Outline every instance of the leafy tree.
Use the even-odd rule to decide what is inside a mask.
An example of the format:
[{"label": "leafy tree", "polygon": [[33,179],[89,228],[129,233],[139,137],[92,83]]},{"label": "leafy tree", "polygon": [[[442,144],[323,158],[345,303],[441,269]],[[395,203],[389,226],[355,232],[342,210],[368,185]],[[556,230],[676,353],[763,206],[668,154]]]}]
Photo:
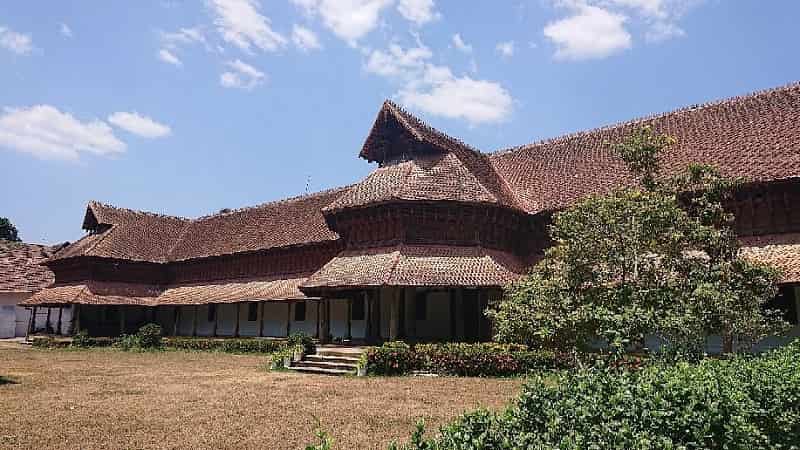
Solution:
[{"label": "leafy tree", "polygon": [[19,242],[21,241],[18,235],[18,231],[15,226],[11,223],[9,219],[0,216],[0,239],[11,240],[9,241]]},{"label": "leafy tree", "polygon": [[732,351],[734,336],[745,344],[787,327],[778,311],[766,310],[764,304],[774,297],[779,274],[775,269],[739,257],[738,241],[729,226],[733,218],[722,206],[738,183],[723,177],[711,167],[696,165],[673,177],[666,178],[659,175],[658,154],[675,141],[643,127],[613,147],[640,181],[641,188],[618,189],[607,195],[591,197],[555,215],[549,231],[554,243],[528,276],[508,288],[504,300],[486,312],[495,322],[496,338],[502,341],[523,342],[539,346],[578,347],[599,339],[606,342],[617,352],[642,343],[646,334],[655,333],[670,345],[696,353],[702,351],[706,336],[717,333],[724,337],[724,352]]}]

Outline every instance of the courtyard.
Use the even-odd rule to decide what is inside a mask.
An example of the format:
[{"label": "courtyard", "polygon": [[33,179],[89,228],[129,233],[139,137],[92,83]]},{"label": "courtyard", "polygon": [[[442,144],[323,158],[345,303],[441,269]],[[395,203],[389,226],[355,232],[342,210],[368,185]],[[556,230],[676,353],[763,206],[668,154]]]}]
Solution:
[{"label": "courtyard", "polygon": [[311,443],[318,421],[336,440],[334,449],[385,448],[391,440],[405,441],[417,420],[423,417],[430,431],[478,405],[499,410],[518,393],[524,380],[438,377],[334,377],[265,371],[267,356],[235,355],[213,352],[162,351],[138,353],[107,349],[77,350],[40,350],[9,343],[0,343],[0,376],[11,381],[0,385],[0,415],[7,418],[0,423],[0,449],[61,448],[145,448],[150,449],[207,448],[296,449]]}]

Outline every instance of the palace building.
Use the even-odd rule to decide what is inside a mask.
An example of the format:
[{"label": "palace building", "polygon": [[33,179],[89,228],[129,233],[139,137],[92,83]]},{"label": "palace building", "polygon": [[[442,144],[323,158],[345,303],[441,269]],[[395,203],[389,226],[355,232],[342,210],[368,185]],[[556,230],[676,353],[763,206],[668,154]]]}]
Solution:
[{"label": "palace building", "polygon": [[144,323],[158,321],[167,334],[195,336],[248,336],[281,337],[300,330],[323,341],[442,340],[480,341],[491,338],[491,325],[482,313],[488,303],[500,297],[503,287],[524,275],[549,245],[547,231],[552,214],[590,195],[601,194],[636,182],[607,143],[619,141],[636,127],[647,125],[678,140],[661,159],[665,173],[674,173],[695,162],[713,165],[726,175],[746,180],[728,206],[736,216],[735,226],[746,256],[770,263],[784,270],[780,296],[775,301],[797,325],[800,278],[800,83],[494,152],[483,152],[432,128],[388,100],[383,104],[358,156],[378,166],[364,179],[349,186],[193,219],[141,212],[90,201],[83,216],[84,237],[43,262],[55,275],[55,282],[22,302],[31,308],[69,308],[70,330],[85,329],[92,335],[131,333]]}]

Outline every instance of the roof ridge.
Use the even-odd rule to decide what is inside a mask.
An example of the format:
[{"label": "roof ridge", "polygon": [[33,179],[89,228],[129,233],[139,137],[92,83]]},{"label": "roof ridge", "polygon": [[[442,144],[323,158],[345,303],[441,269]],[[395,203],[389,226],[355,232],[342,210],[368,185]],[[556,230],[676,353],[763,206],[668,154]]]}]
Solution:
[{"label": "roof ridge", "polygon": [[132,209],[130,208],[120,207],[95,200],[89,200],[89,206],[96,205],[103,207],[131,213],[153,217],[159,217],[164,218],[175,219],[185,221],[189,221],[193,219],[181,216],[177,216],[160,213]]},{"label": "roof ridge", "polygon": [[343,191],[354,186],[356,184],[348,184],[350,185],[341,186],[327,189],[311,193],[304,194],[266,202],[255,205],[238,208],[234,209],[230,209],[224,212],[219,212],[198,217],[194,219],[188,219],[191,221],[195,221],[206,220],[215,217],[223,216],[268,206],[299,201],[309,198],[320,196],[338,191]]},{"label": "roof ridge", "polygon": [[688,105],[664,112],[650,114],[631,119],[584,130],[578,131],[515,146],[501,148],[486,154],[491,157],[502,155],[520,150],[532,148],[544,145],[561,143],[579,137],[616,129],[679,114],[701,110],[734,103],[762,96],[794,89],[800,89],[800,81],[794,81],[781,86],[757,90],[736,96]]},{"label": "roof ridge", "polygon": [[[414,127],[418,127],[427,132],[451,141],[471,151],[481,155],[485,154],[475,147],[430,125],[398,104],[391,100],[388,99],[383,102],[391,108],[393,112],[397,113],[401,120]],[[417,129],[408,129],[421,137],[420,138],[425,139],[424,135],[420,134]]]}]

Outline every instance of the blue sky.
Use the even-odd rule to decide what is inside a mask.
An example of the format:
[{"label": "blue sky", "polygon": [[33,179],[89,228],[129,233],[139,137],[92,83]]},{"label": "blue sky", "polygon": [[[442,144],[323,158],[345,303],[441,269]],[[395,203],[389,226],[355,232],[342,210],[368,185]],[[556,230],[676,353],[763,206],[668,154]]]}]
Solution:
[{"label": "blue sky", "polygon": [[563,134],[800,80],[799,33],[800,2],[792,0],[552,0],[514,1],[397,0],[215,0],[89,1],[11,0],[0,3],[0,181],[0,216],[9,216],[27,242],[54,242],[78,239],[85,203],[93,199],[125,207],[191,217],[305,193],[309,178],[312,192],[357,181],[375,167],[356,157],[383,99],[392,98],[437,127],[487,152]]}]

